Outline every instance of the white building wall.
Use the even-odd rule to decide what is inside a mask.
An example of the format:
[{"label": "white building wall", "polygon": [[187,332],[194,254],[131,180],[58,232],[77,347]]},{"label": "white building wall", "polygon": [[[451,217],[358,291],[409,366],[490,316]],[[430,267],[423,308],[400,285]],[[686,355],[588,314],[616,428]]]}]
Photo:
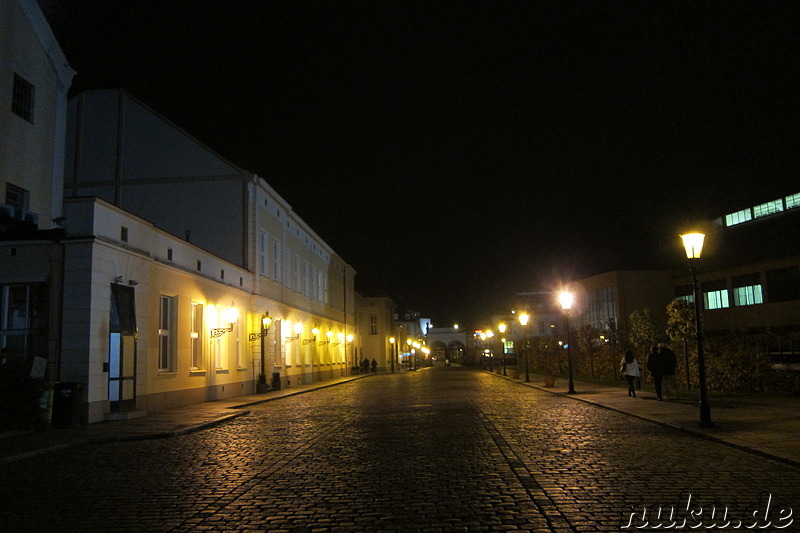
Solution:
[{"label": "white building wall", "polygon": [[[0,137],[3,141],[0,145],[0,203],[4,202],[6,183],[10,182],[30,192],[29,210],[38,215],[39,228],[46,229],[53,227],[52,219],[60,216],[63,180],[66,97],[74,72],[69,66],[35,0],[0,0]],[[28,121],[11,111],[14,80],[15,73],[34,86],[34,121]]]}]

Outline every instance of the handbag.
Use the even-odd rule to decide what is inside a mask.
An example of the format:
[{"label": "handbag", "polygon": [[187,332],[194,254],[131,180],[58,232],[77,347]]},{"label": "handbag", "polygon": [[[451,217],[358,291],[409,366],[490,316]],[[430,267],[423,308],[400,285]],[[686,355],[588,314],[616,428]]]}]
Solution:
[{"label": "handbag", "polygon": [[622,362],[620,369],[620,373],[623,374],[627,373],[626,372],[626,368],[627,364],[626,362]]}]

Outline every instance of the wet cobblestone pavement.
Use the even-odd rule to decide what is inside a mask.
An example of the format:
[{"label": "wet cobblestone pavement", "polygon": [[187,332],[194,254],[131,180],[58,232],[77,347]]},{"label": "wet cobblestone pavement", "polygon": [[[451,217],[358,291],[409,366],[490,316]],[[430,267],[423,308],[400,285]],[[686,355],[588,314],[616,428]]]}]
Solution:
[{"label": "wet cobblestone pavement", "polygon": [[[173,438],[84,445],[3,465],[0,487],[0,531],[322,531],[409,531],[432,532],[491,531],[607,531],[672,529],[716,528],[799,531],[800,521],[786,515],[786,509],[800,509],[800,470],[793,466],[643,420],[474,371],[448,368],[398,374],[381,374],[345,384],[250,407],[250,414],[210,429]],[[674,507],[676,512],[669,523],[665,511]],[[664,510],[661,520],[655,515],[660,504]]]}]

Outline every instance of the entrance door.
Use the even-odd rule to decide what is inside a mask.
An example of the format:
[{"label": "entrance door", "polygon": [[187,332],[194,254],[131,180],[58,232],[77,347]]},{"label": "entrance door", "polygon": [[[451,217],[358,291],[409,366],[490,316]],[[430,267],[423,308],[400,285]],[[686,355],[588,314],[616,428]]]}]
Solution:
[{"label": "entrance door", "polygon": [[110,317],[108,395],[110,403],[111,412],[120,412],[135,410],[136,374],[136,328],[134,294],[134,287],[117,284],[112,284],[111,312]]}]

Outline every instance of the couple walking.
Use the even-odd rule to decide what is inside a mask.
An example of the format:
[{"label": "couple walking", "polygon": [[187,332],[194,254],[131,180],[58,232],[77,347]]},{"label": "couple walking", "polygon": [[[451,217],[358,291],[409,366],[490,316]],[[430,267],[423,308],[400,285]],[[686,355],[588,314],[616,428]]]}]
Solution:
[{"label": "couple walking", "polygon": [[[674,376],[677,364],[675,353],[663,344],[653,346],[647,360],[647,368],[653,378],[657,399],[662,401],[664,389],[671,393],[677,392],[674,382]],[[634,383],[641,375],[638,362],[629,348],[621,362],[621,370],[628,382],[628,396],[636,397]]]}]

